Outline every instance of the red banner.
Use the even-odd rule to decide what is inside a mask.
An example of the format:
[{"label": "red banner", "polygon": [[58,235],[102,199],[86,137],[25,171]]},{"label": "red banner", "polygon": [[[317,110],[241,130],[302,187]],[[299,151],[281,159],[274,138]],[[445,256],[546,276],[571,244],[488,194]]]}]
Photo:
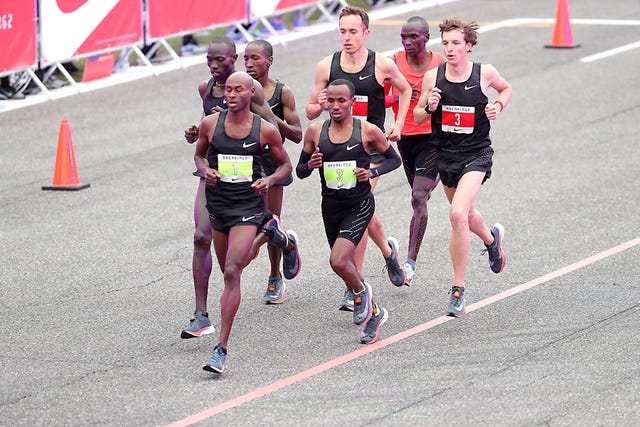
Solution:
[{"label": "red banner", "polygon": [[36,17],[35,0],[30,1],[25,0],[21,1],[4,1],[0,2],[0,73],[7,71],[29,68],[35,66],[37,60],[36,37]]},{"label": "red banner", "polygon": [[318,0],[250,0],[250,10],[252,19],[264,17],[284,12],[288,10],[297,9],[301,8],[305,6],[320,3]]},{"label": "red banner", "polygon": [[76,57],[109,50],[113,50],[129,45],[142,42],[142,2],[138,0],[40,0],[41,60],[46,63],[63,61]]},{"label": "red banner", "polygon": [[150,39],[164,38],[172,35],[237,22],[247,19],[247,5],[245,0],[148,0],[147,4],[148,22],[147,34]]}]

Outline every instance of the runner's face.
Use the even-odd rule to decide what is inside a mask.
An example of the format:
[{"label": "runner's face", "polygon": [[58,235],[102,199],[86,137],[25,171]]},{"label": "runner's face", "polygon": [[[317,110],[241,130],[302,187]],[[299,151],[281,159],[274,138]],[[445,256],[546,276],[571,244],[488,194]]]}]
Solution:
[{"label": "runner's face", "polygon": [[466,60],[468,52],[471,48],[471,44],[464,41],[464,34],[457,30],[452,30],[442,33],[442,42],[443,52],[448,62],[452,64],[456,64]]},{"label": "runner's face", "polygon": [[237,56],[231,47],[221,43],[211,43],[209,47],[207,55],[207,64],[210,70],[211,76],[218,81],[225,81],[227,77],[235,71],[234,64],[237,58]]},{"label": "runner's face", "polygon": [[401,41],[405,51],[408,56],[414,56],[426,50],[425,46],[429,38],[424,28],[416,23],[406,23],[401,29]]},{"label": "runner's face", "polygon": [[351,96],[349,88],[345,85],[330,85],[327,89],[327,100],[329,115],[333,121],[340,122],[351,117],[351,110],[354,100],[353,96]]},{"label": "runner's face", "polygon": [[267,56],[265,52],[258,46],[250,45],[246,47],[244,54],[244,65],[247,73],[257,80],[267,74],[272,61],[272,57]]},{"label": "runner's face", "polygon": [[242,111],[244,109],[249,109],[254,90],[253,85],[246,81],[238,78],[230,77],[232,78],[227,79],[225,86],[225,98],[227,102],[228,110],[234,112]]},{"label": "runner's face", "polygon": [[340,19],[339,30],[340,28],[340,37],[342,45],[342,50],[348,53],[353,53],[364,47],[366,39],[370,36],[370,31],[364,27],[361,17],[354,15],[346,15]]}]

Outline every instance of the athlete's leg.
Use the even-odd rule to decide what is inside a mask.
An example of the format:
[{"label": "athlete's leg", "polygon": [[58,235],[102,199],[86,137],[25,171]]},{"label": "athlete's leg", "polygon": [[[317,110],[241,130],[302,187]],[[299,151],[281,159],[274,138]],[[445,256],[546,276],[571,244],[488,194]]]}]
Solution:
[{"label": "athlete's leg", "polygon": [[[355,260],[358,271],[362,272],[368,237],[370,237],[382,253],[383,257],[388,258],[392,255],[392,251],[383,230],[381,220],[375,212],[362,239],[356,248],[355,253]],[[372,193],[379,178],[378,177],[370,179],[371,189]],[[372,168],[380,164],[371,164]]]},{"label": "athlete's leg", "polygon": [[200,178],[194,204],[194,221],[195,225],[194,238],[194,244],[192,262],[192,268],[195,296],[195,311],[200,311],[207,314],[207,304],[209,280],[212,269],[211,242],[212,236],[212,229],[211,224],[206,206],[205,186],[205,180]]},{"label": "athlete's leg", "polygon": [[213,232],[214,245],[219,264],[223,266],[224,288],[220,298],[221,319],[219,341],[223,348],[227,348],[228,340],[233,322],[241,300],[240,280],[243,269],[251,258],[251,247],[256,236],[257,226],[232,226],[228,235],[218,231]]},{"label": "athlete's leg", "polygon": [[[364,290],[363,281],[363,277],[360,272],[356,267],[355,260],[355,246],[350,240],[342,238],[337,238],[331,250],[330,257],[330,265],[333,270],[345,283],[347,288],[355,293]],[[362,241],[366,240],[363,237]]]},{"label": "athlete's leg", "polygon": [[[267,196],[267,206],[269,210],[272,213],[279,216],[281,215],[283,196],[283,191],[284,187],[280,185],[276,185],[269,188]],[[282,249],[272,245],[267,246],[270,263],[270,271],[269,278],[277,277],[281,277],[280,267],[282,255]]]},{"label": "athlete's leg", "polygon": [[473,203],[483,181],[485,173],[477,171],[472,171],[464,174],[458,183],[457,188],[443,186],[451,205],[450,210],[450,220],[452,227],[450,242],[450,253],[453,265],[454,273],[454,277],[453,286],[457,286],[464,287],[467,266],[470,247],[470,218],[474,217],[473,221],[477,223],[478,219],[475,217]]},{"label": "athlete's leg", "polygon": [[433,188],[437,185],[437,181],[431,179],[423,176],[414,176],[411,201],[413,210],[413,215],[410,223],[408,249],[408,258],[416,261],[421,246],[428,222],[428,212],[427,203],[431,196]]}]

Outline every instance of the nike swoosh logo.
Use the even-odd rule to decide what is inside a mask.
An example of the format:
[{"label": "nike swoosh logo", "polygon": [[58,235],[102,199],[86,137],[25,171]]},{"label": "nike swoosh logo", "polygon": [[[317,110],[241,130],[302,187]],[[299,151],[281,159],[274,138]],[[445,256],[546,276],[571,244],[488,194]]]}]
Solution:
[{"label": "nike swoosh logo", "polygon": [[272,110],[279,105],[280,105],[280,102],[277,103],[269,107],[272,109]]},{"label": "nike swoosh logo", "polygon": [[418,167],[420,168],[416,168],[415,171],[427,170],[426,169],[425,167]]},{"label": "nike swoosh logo", "polygon": [[360,144],[356,144],[352,146],[348,146],[346,147],[347,151],[349,151],[353,149],[359,145]]},{"label": "nike swoosh logo", "polygon": [[58,6],[59,1],[46,1],[40,2],[42,20],[41,25],[42,54],[47,61],[62,60],[73,57],[75,53],[119,2],[119,0],[86,0],[81,6],[71,12],[65,12]]},{"label": "nike swoosh logo", "polygon": [[246,144],[248,143],[243,143],[243,148],[245,148],[245,149],[250,147],[258,143],[254,142],[254,143]]},{"label": "nike swoosh logo", "polygon": [[371,75],[368,75],[364,76],[360,75],[359,78],[360,81],[367,79],[369,77],[371,77]]},{"label": "nike swoosh logo", "polygon": [[245,222],[255,218],[256,217],[254,214],[253,216],[247,217],[243,216],[242,219],[243,222]]},{"label": "nike swoosh logo", "polygon": [[344,233],[352,233],[352,230],[342,230],[342,228],[339,232],[339,234]]},{"label": "nike swoosh logo", "polygon": [[464,87],[465,90],[469,90],[475,87],[477,87],[477,85],[467,86],[466,84]]}]

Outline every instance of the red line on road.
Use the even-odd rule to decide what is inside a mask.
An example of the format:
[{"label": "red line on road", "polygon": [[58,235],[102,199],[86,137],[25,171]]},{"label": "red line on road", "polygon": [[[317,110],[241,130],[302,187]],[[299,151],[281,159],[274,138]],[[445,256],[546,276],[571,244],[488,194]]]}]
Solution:
[{"label": "red line on road", "polygon": [[[166,427],[182,427],[191,425],[266,395],[344,364],[402,340],[440,325],[456,318],[442,316],[367,346],[301,372],[252,391],[170,424]],[[547,274],[482,300],[467,307],[467,312],[474,311],[506,298],[525,291],[538,285],[562,276],[606,258],[624,251],[640,244],[640,237],[639,237]]]}]

